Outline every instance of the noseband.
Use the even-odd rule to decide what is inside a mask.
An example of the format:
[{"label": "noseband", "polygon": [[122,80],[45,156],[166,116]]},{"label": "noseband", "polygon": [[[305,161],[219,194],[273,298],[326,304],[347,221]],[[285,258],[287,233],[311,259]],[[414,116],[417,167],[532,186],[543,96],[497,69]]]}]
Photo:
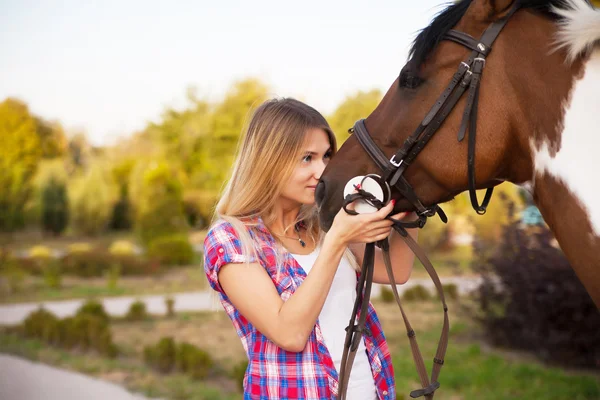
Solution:
[{"label": "noseband", "polygon": [[[403,174],[444,122],[464,93],[468,91],[467,101],[458,135],[458,142],[462,141],[468,130],[468,179],[470,198],[473,207],[478,214],[484,214],[492,196],[493,188],[487,189],[483,202],[479,204],[476,193],[475,172],[475,145],[480,78],[493,43],[510,18],[520,8],[517,0],[504,17],[490,24],[479,41],[465,33],[454,30],[447,32],[443,39],[456,42],[472,50],[468,58],[461,63],[448,86],[427,114],[419,126],[405,141],[402,147],[389,159],[370,136],[363,120],[358,120],[350,131],[383,173],[378,182],[384,193],[393,187],[416,208],[418,217],[417,221],[407,223],[393,220],[393,226],[425,267],[436,287],[444,308],[444,322],[433,365],[430,380],[412,329],[400,302],[391,265],[388,239],[376,243],[381,247],[386,268],[394,296],[399,306],[407,330],[413,356],[423,388],[410,392],[412,399],[422,396],[433,400],[434,392],[440,385],[437,380],[443,363],[447,346],[449,327],[448,310],[439,278],[423,251],[409,235],[405,228],[422,228],[427,218],[438,214],[445,223],[446,216],[438,205],[425,207]],[[365,327],[374,269],[375,243],[367,243],[362,268],[357,287],[357,297],[347,331],[340,373],[338,400],[345,399],[352,364]],[[360,199],[377,208],[386,205],[358,186],[356,192],[345,197],[344,209],[353,215],[357,212],[346,208],[351,202]]]}]

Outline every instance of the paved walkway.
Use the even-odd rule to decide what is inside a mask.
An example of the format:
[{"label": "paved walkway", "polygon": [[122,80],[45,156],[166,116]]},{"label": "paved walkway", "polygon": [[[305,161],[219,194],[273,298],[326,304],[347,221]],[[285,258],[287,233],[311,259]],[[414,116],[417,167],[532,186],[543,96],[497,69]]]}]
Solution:
[{"label": "paved walkway", "polygon": [[[0,325],[13,325],[21,323],[31,312],[36,310],[41,306],[61,318],[73,315],[85,300],[74,300],[39,302],[13,304],[0,306]],[[102,299],[106,312],[113,316],[122,316],[126,314],[131,304],[138,299],[146,304],[147,311],[151,314],[166,314],[165,295],[149,295],[143,296],[110,297]],[[223,310],[214,292],[210,291],[198,291],[196,292],[179,293],[172,296],[175,300],[174,308],[176,312],[189,311]],[[442,284],[456,283],[460,294],[464,294],[477,288],[481,281],[479,277],[441,277]],[[404,285],[399,285],[398,290],[400,294],[410,287],[420,284],[433,291],[434,286],[430,279],[412,278]],[[373,285],[372,297],[378,297],[381,285]]]},{"label": "paved walkway", "polygon": [[74,399],[97,400],[147,400],[144,396],[132,394],[120,386],[84,375],[79,373],[60,369],[12,356],[0,354],[0,400],[65,400]]}]

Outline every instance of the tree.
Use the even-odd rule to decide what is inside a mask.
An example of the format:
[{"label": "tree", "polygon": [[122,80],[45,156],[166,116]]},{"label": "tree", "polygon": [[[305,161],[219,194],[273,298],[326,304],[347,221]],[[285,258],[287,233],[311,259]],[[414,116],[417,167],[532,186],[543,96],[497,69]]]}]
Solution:
[{"label": "tree", "polygon": [[104,169],[99,165],[94,165],[83,177],[74,180],[70,188],[70,196],[72,223],[74,228],[81,233],[89,235],[95,235],[100,233],[106,229],[110,219],[114,198],[114,189],[109,178],[105,173]]},{"label": "tree", "polygon": [[57,122],[48,122],[36,116],[36,119],[37,132],[40,140],[40,144],[43,158],[50,158],[50,159],[64,156],[66,154],[68,145],[62,126]]},{"label": "tree", "polygon": [[68,205],[68,198],[66,184],[53,177],[52,177],[42,189],[42,223],[43,229],[57,235],[63,232],[67,225],[69,212]]},{"label": "tree", "polygon": [[[182,194],[182,187],[176,171],[164,161],[153,161],[143,172],[139,188],[139,195],[134,198],[136,203],[135,222],[136,231],[143,242],[147,244],[160,237],[186,231],[188,226],[184,216]],[[132,174],[133,179],[137,174]]]},{"label": "tree", "polygon": [[33,187],[32,181],[42,155],[36,120],[29,112],[28,107],[23,103],[17,100],[9,98],[0,103],[0,188],[0,231],[12,231],[24,225],[24,207],[32,195]]},{"label": "tree", "polygon": [[358,119],[365,118],[374,110],[382,99],[382,95],[379,90],[375,89],[368,92],[359,91],[345,99],[328,119],[329,123],[335,134],[338,142],[338,148],[349,136],[348,131]]}]

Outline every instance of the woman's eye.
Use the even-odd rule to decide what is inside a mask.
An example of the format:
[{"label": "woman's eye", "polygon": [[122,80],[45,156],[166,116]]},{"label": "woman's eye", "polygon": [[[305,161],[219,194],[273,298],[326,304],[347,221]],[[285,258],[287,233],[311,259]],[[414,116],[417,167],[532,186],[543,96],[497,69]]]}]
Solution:
[{"label": "woman's eye", "polygon": [[401,88],[412,89],[416,89],[423,81],[419,76],[413,75],[409,73],[402,73],[400,77],[400,79],[399,83]]},{"label": "woman's eye", "polygon": [[302,160],[304,162],[310,162],[312,160],[312,156],[310,155],[305,155]]},{"label": "woman's eye", "polygon": [[331,158],[331,152],[327,152],[324,156],[325,159],[327,159]]}]

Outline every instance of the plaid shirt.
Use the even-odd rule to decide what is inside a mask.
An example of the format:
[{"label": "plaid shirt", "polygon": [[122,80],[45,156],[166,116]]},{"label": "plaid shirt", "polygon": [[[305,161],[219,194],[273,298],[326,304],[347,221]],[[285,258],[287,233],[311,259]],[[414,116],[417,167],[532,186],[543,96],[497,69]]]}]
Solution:
[{"label": "plaid shirt", "polygon": [[[232,225],[220,219],[209,231],[204,242],[204,269],[211,287],[219,293],[221,302],[226,312],[231,319],[246,352],[249,362],[244,378],[244,399],[253,400],[282,399],[334,400],[338,390],[338,374],[324,340],[318,320],[302,352],[289,352],[279,347],[266,337],[238,312],[222,289],[216,277],[220,267],[228,263],[244,263],[249,257],[243,254],[241,244]],[[281,272],[277,274],[275,251],[276,244],[274,239],[259,217],[256,224],[248,230],[256,245],[258,261],[267,271],[283,301],[288,300],[305,278],[306,274],[302,268],[287,251],[283,258]],[[372,305],[369,305],[366,321],[367,334],[363,337],[379,400],[396,399],[393,367],[388,346],[384,336],[380,322]],[[257,262],[251,255],[250,262]]]}]

